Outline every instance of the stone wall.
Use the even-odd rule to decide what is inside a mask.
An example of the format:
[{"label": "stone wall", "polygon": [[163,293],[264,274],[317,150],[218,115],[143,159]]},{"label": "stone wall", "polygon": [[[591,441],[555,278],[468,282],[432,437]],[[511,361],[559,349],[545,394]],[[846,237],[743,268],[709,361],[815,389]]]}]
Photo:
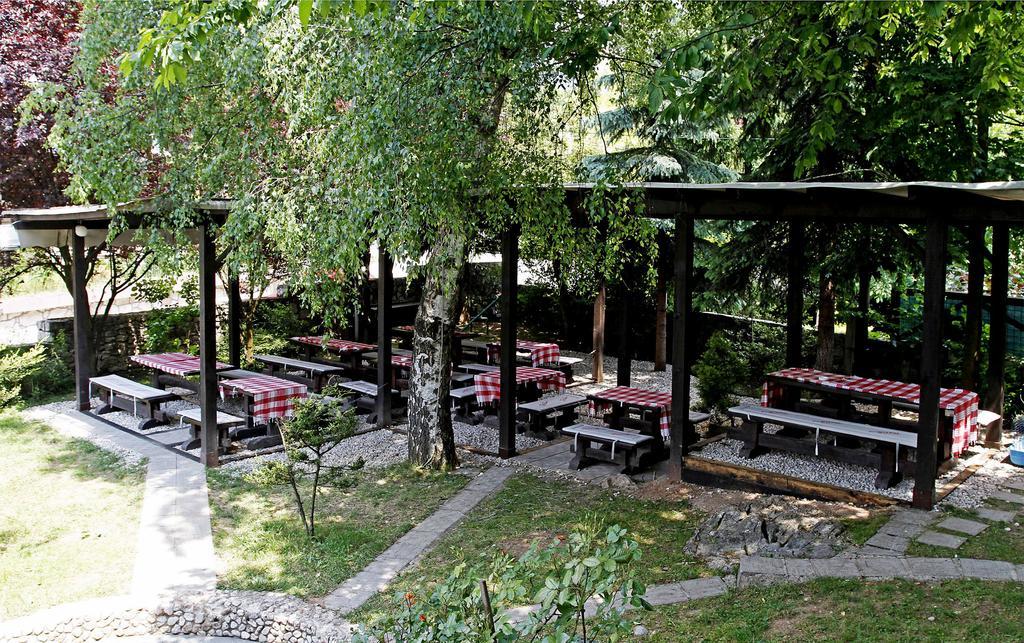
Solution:
[{"label": "stone wall", "polygon": [[0,643],[24,643],[46,641],[81,642],[156,635],[172,635],[234,638],[271,643],[329,643],[349,640],[353,627],[333,612],[284,594],[237,591],[208,591],[191,593],[168,598],[126,596],[98,599],[60,606],[0,624]]},{"label": "stone wall", "polygon": [[[92,345],[97,373],[104,373],[124,371],[131,367],[130,356],[143,351],[145,332],[145,322],[151,311],[110,314],[106,319],[102,330],[94,340]],[[37,324],[39,331],[39,342],[50,343],[63,336],[65,343],[67,358],[71,367],[73,343],[73,320],[69,317],[41,320]]]}]

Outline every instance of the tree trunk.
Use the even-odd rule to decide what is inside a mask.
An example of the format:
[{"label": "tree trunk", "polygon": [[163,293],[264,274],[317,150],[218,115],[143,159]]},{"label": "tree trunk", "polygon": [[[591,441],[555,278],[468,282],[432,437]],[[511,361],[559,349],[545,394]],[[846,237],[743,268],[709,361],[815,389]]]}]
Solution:
[{"label": "tree trunk", "polygon": [[822,271],[819,276],[819,291],[817,337],[817,353],[815,367],[819,370],[828,371],[832,369],[834,346],[835,316],[835,285],[830,275]]},{"label": "tree trunk", "polygon": [[656,313],[655,346],[654,371],[665,371],[667,359],[666,355],[667,347],[667,292],[666,267],[663,262],[659,262],[657,273],[657,278],[655,295]]},{"label": "tree trunk", "polygon": [[985,226],[974,223],[967,228],[969,261],[964,344],[961,378],[961,386],[972,391],[979,390],[979,364],[981,356],[982,312],[984,297],[985,263]]},{"label": "tree trunk", "polygon": [[606,297],[606,285],[602,282],[599,288],[593,304],[592,367],[592,376],[595,383],[603,383],[604,379],[603,363],[604,351],[605,327]]},{"label": "tree trunk", "polygon": [[410,461],[420,466],[441,469],[452,469],[458,465],[450,411],[450,386],[452,355],[453,328],[458,311],[459,291],[468,255],[468,240],[460,233],[449,233],[436,246],[430,259],[430,265],[416,317],[413,350],[414,356],[410,379],[408,450]]}]

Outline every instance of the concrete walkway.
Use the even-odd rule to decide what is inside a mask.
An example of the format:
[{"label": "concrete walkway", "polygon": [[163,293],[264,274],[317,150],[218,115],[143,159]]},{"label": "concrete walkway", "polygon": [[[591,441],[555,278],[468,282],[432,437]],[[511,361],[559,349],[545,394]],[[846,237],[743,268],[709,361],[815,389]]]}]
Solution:
[{"label": "concrete walkway", "polygon": [[215,589],[218,565],[213,544],[205,469],[200,464],[136,435],[117,429],[90,415],[74,411],[63,414],[35,411],[32,416],[49,424],[63,435],[110,444],[120,449],[134,452],[148,460],[145,492],[141,512],[131,593],[136,594],[166,594],[176,592]]},{"label": "concrete walkway", "polygon": [[495,466],[488,469],[473,480],[461,491],[447,501],[434,513],[407,533],[381,554],[363,570],[325,597],[323,605],[344,614],[352,612],[382,590],[404,569],[412,563],[484,499],[502,487],[507,479],[516,471],[512,468]]}]

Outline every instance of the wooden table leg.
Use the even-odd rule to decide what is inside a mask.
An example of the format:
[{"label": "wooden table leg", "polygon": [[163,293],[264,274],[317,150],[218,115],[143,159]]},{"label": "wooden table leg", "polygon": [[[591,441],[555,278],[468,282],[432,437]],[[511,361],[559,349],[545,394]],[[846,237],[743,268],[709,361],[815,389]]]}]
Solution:
[{"label": "wooden table leg", "polygon": [[760,454],[761,450],[759,446],[759,438],[762,425],[761,423],[744,420],[741,425],[741,429],[744,443],[739,453],[740,457],[748,458],[753,458]]}]

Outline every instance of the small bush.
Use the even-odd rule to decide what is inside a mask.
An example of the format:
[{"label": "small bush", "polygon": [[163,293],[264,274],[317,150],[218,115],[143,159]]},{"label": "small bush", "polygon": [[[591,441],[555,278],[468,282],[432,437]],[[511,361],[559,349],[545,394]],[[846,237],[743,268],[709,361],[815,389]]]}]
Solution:
[{"label": "small bush", "polygon": [[21,397],[23,382],[34,374],[46,359],[46,348],[42,345],[37,345],[27,350],[17,347],[0,349],[0,407],[6,406],[15,402]]},{"label": "small bush", "polygon": [[724,331],[716,331],[709,339],[705,351],[693,367],[693,373],[697,380],[697,388],[700,398],[700,409],[722,415],[728,408],[736,403],[734,394],[747,379],[747,365],[733,343]]}]

